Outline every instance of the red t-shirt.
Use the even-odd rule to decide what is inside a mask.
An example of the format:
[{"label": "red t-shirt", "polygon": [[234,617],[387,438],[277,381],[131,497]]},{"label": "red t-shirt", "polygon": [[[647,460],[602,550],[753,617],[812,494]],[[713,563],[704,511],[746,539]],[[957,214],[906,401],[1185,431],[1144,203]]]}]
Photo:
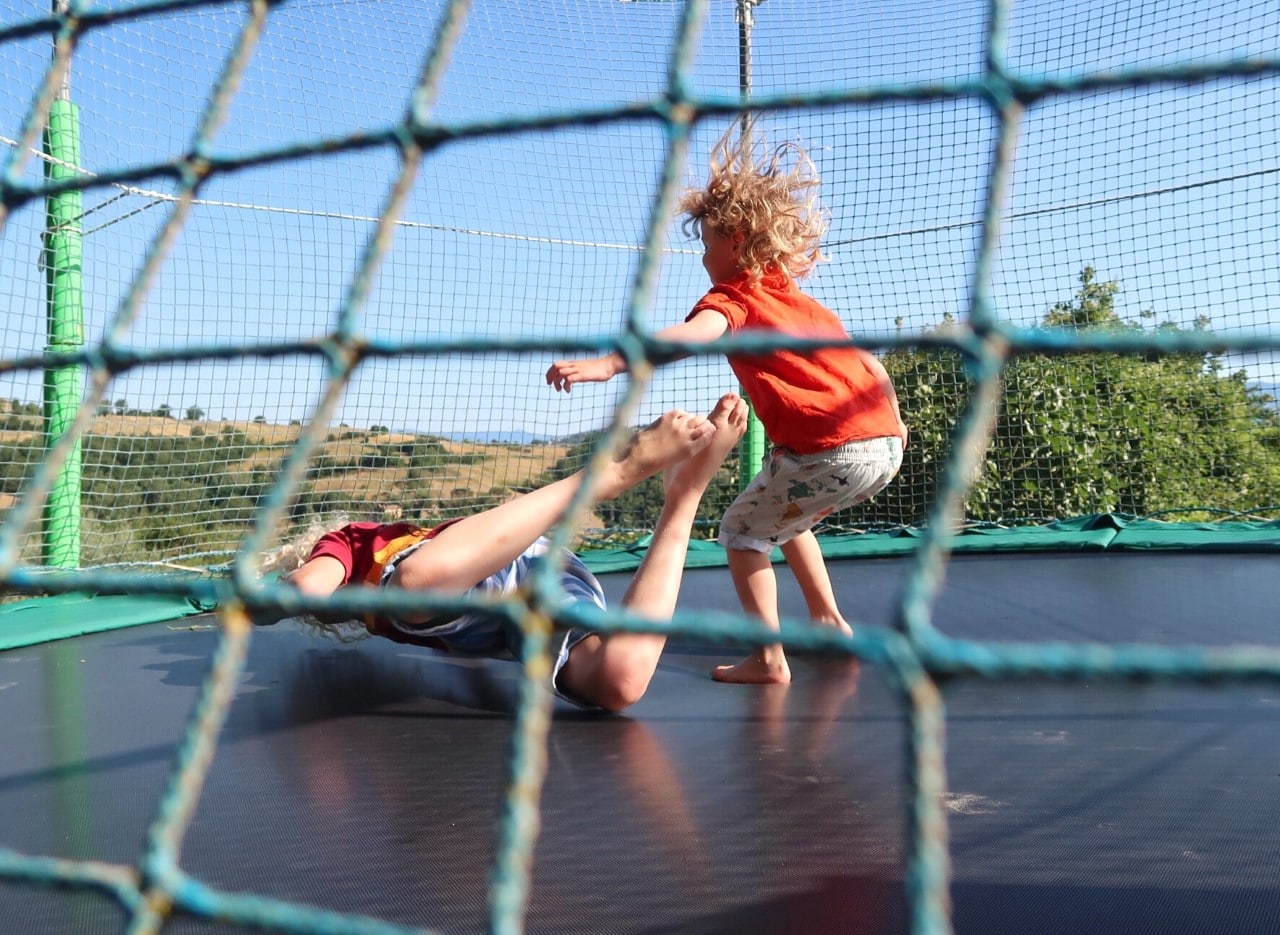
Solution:
[{"label": "red t-shirt", "polygon": [[429,530],[407,522],[384,524],[372,522],[353,522],[328,533],[317,542],[309,557],[330,556],[341,562],[346,573],[342,585],[358,584],[379,585],[383,569],[389,560],[414,543],[433,537],[442,527]]},{"label": "red t-shirt", "polygon": [[[407,522],[384,524],[372,522],[356,522],[347,524],[323,536],[312,549],[309,557],[330,556],[341,562],[345,571],[343,586],[356,585],[379,586],[385,565],[413,544],[431,538],[457,520],[450,520],[429,530]],[[376,614],[369,612],[363,615],[363,622],[368,632],[397,641],[447,650],[447,644],[429,636],[410,636]]]},{"label": "red t-shirt", "polygon": [[[730,355],[728,360],[772,443],[800,454],[813,454],[853,441],[898,435],[898,422],[891,403],[876,376],[868,370],[859,352],[851,346],[803,351],[782,349],[759,355]],[[727,318],[730,334],[753,330],[774,331],[801,338],[849,337],[836,314],[799,289],[788,273],[774,266],[754,283],[746,271],[714,287],[697,303],[688,318],[710,309]]]}]

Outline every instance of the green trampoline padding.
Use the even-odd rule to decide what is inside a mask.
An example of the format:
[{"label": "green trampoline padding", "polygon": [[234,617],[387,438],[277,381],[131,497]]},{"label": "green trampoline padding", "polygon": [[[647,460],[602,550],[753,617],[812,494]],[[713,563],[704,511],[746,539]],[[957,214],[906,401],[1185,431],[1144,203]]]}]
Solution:
[{"label": "green trampoline padding", "polygon": [[66,594],[33,599],[0,606],[0,651],[75,636],[175,619],[212,610],[216,605],[168,595],[121,595]]},{"label": "green trampoline padding", "polygon": [[1280,550],[1280,521],[1259,522],[1227,521],[1212,523],[1168,523],[1151,520],[1134,520],[1120,525],[1110,548],[1233,551],[1263,551]]},{"label": "green trampoline padding", "polygon": [[[950,550],[956,553],[1133,550],[1280,551],[1280,521],[1166,522],[1107,513],[1086,515],[1039,526],[981,526],[965,528],[950,539]],[[918,529],[900,529],[887,532],[819,536],[823,551],[828,558],[869,558],[902,555],[918,547],[925,533]],[[595,573],[631,570],[638,566],[648,542],[644,540],[625,549],[583,551],[582,560]],[[725,551],[715,543],[701,540],[691,543],[687,568],[716,567],[726,563]],[[771,553],[775,562],[783,561],[780,549]]]},{"label": "green trampoline padding", "polygon": [[[1280,521],[1167,522],[1108,514],[1093,514],[1039,526],[966,528],[950,539],[950,549],[957,553],[1153,550],[1240,552],[1280,551]],[[171,595],[106,595],[68,594],[0,605],[0,650],[108,630],[164,621],[213,610],[215,604]],[[891,557],[908,553],[919,546],[924,534],[915,528],[885,532],[820,536],[824,555],[831,559]],[[649,543],[646,537],[628,548],[587,550],[581,554],[586,565],[597,574],[631,571],[639,566]],[[690,543],[686,568],[712,568],[726,565],[726,553],[716,542],[697,540]],[[775,562],[783,561],[780,549],[771,554]]]}]

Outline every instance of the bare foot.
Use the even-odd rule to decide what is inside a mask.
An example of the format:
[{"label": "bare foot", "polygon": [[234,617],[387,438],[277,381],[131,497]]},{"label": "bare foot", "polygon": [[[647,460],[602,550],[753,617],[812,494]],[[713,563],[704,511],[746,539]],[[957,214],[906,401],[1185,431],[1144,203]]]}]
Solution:
[{"label": "bare foot", "polygon": [[816,626],[832,627],[844,636],[851,636],[853,633],[853,629],[842,617],[838,615],[831,617],[824,615],[811,617],[811,622]]},{"label": "bare foot", "polygon": [[736,393],[728,393],[721,397],[706,419],[717,429],[711,442],[687,458],[668,467],[664,476],[664,491],[668,498],[683,494],[701,496],[728,454],[734,449],[746,431],[748,419],[747,403]]},{"label": "bare foot", "polygon": [[788,684],[791,680],[791,672],[784,656],[778,646],[775,659],[766,659],[763,651],[758,651],[737,664],[720,666],[713,670],[711,678],[720,682],[742,684]]},{"label": "bare foot", "polygon": [[602,481],[601,496],[605,498],[617,495],[673,464],[687,458],[711,444],[718,429],[708,419],[679,410],[672,410],[637,432],[612,462]]}]

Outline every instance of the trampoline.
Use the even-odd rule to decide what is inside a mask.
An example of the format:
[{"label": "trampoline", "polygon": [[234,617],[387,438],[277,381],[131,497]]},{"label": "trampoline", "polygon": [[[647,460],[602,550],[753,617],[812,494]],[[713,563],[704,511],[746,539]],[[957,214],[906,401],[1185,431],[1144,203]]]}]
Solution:
[{"label": "trampoline", "polygon": [[[532,933],[895,933],[909,930],[904,878],[907,821],[906,712],[878,665],[794,654],[791,686],[725,686],[708,679],[712,664],[734,658],[737,647],[671,643],[646,697],[623,716],[595,716],[558,706],[551,727],[526,930]],[[1280,930],[1280,692],[1272,681],[993,680],[964,676],[943,682],[954,931],[967,933],[1260,932]],[[445,934],[485,931],[497,819],[503,807],[520,671],[513,663],[455,658],[374,639],[346,645],[314,637],[289,621],[253,632],[246,666],[181,855],[183,870],[221,890],[262,895]],[[135,864],[220,633],[212,616],[200,615],[0,652],[0,809],[6,817],[0,846],[24,853]],[[1275,646],[1280,587],[1273,554],[1158,552],[953,555],[934,615],[942,633],[984,640]],[[0,882],[3,929],[28,935],[120,931],[125,914],[103,894]],[[846,615],[864,627],[890,627],[907,567],[905,556],[832,562]],[[737,611],[726,570],[694,568],[686,574],[680,609]],[[165,933],[230,933],[246,929],[175,913]],[[797,618],[803,609],[783,574],[784,613]],[[603,576],[611,601],[620,597],[626,574]]]}]

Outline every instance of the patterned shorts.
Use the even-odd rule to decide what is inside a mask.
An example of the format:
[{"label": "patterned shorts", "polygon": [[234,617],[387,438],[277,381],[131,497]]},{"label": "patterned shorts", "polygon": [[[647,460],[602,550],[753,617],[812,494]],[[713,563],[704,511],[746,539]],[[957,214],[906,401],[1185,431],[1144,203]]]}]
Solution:
[{"label": "patterned shorts", "polygon": [[727,549],[748,550],[766,553],[808,531],[820,520],[835,510],[862,502],[883,490],[898,472],[902,464],[903,448],[900,438],[890,436],[853,442],[812,455],[800,455],[783,448],[773,448],[766,457],[762,470],[734,501],[724,515],[718,542]]}]

